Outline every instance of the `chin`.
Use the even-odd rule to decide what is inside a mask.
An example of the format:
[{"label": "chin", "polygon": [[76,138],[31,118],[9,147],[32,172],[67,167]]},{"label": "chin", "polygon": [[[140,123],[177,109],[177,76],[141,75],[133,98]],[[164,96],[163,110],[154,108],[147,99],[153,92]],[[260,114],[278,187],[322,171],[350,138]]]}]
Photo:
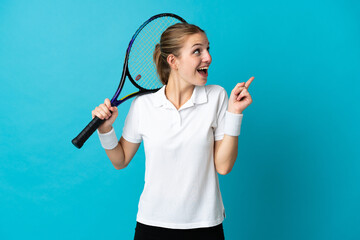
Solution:
[{"label": "chin", "polygon": [[203,86],[207,83],[207,79],[204,79],[198,82],[200,83],[197,85],[202,86]]},{"label": "chin", "polygon": [[197,78],[194,82],[193,84],[197,86],[204,86],[207,82],[207,78]]}]

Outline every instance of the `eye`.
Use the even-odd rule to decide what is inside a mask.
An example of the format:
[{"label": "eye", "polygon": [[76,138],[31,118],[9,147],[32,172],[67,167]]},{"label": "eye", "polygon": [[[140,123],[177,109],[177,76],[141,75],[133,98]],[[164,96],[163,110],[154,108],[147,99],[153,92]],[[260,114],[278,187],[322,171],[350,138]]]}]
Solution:
[{"label": "eye", "polygon": [[210,47],[209,48],[208,46],[207,51],[210,52]]},{"label": "eye", "polygon": [[200,49],[196,49],[192,52],[195,54],[200,54]]}]

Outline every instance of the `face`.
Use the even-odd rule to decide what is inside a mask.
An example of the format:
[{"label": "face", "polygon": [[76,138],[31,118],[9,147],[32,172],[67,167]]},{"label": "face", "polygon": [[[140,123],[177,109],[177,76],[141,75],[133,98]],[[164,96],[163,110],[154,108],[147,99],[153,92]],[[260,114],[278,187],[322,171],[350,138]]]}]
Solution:
[{"label": "face", "polygon": [[175,57],[175,63],[177,70],[176,72],[180,79],[191,85],[205,85],[207,80],[208,73],[208,69],[210,65],[212,60],[211,56],[209,52],[209,41],[204,33],[197,33],[187,37],[182,48],[180,49],[180,53],[178,57]]}]

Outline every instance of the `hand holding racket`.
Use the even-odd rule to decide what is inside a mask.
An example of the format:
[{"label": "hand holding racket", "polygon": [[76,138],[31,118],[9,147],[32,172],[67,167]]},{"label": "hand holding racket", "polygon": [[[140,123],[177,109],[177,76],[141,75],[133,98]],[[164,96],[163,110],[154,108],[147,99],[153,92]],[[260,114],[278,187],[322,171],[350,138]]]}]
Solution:
[{"label": "hand holding racket", "polygon": [[[155,66],[153,62],[153,53],[156,43],[159,43],[162,32],[172,25],[181,22],[185,22],[185,20],[174,14],[165,13],[153,16],[140,26],[133,36],[128,46],[125,57],[123,71],[118,88],[110,102],[111,102],[111,106],[116,106],[129,99],[136,96],[157,91],[162,85],[159,79],[158,79]],[[77,148],[81,148],[86,141],[93,133],[93,132],[105,121],[95,116],[93,119],[72,142]],[[126,76],[130,81],[139,91],[130,94],[118,100],[121,91],[124,85]]]},{"label": "hand holding racket", "polygon": [[112,127],[112,126],[116,119],[118,115],[118,110],[116,106],[111,106],[111,102],[107,97],[104,102],[95,108],[92,112],[92,118],[97,117],[104,121],[103,122],[99,127],[98,129],[100,133],[105,133],[110,131]]}]

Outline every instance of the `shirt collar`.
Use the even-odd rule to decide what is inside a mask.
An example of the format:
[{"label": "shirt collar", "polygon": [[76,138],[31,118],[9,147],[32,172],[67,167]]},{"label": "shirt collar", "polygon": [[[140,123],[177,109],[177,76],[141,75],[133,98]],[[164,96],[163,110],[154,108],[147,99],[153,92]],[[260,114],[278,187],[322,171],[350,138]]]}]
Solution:
[{"label": "shirt collar", "polygon": [[[195,86],[191,97],[180,109],[193,106],[196,104],[200,104],[208,102],[207,101],[207,94],[205,86]],[[165,89],[166,85],[165,85],[155,93],[154,94],[154,106],[159,107],[173,107],[171,102],[167,99],[165,93]]]}]

